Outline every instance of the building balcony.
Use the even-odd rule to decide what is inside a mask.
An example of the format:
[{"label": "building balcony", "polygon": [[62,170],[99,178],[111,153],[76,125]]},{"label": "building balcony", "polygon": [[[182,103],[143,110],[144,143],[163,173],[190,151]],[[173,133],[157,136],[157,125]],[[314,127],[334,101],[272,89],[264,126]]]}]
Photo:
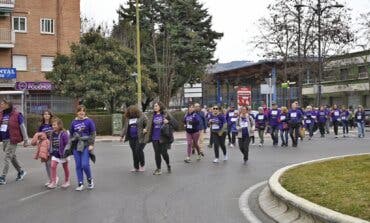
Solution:
[{"label": "building balcony", "polygon": [[[14,48],[15,42],[15,31],[5,28],[0,28],[0,48]],[[0,1],[4,1],[2,0],[0,0]]]},{"label": "building balcony", "polygon": [[0,13],[8,13],[13,12],[15,4],[15,0],[0,0]]}]

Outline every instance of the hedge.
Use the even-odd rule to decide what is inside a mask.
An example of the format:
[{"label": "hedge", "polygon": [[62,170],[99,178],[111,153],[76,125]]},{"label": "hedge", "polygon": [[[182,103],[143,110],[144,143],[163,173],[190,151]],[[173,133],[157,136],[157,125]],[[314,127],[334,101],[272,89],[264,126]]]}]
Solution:
[{"label": "hedge", "polygon": [[[87,116],[93,120],[94,120],[96,127],[97,131],[97,135],[112,135],[112,115],[89,115]],[[31,114],[27,115],[27,126],[28,134],[31,138],[34,135],[38,128],[40,124],[41,119],[41,115],[40,115]],[[74,114],[57,114],[54,116],[56,116],[62,120],[64,124],[65,129],[69,129],[71,123],[75,116]],[[183,119],[185,113],[181,111],[174,111],[176,112],[171,112],[171,113],[178,122],[179,124],[179,131],[183,131],[184,127],[182,123]],[[122,116],[122,123],[124,123],[124,116]]]}]

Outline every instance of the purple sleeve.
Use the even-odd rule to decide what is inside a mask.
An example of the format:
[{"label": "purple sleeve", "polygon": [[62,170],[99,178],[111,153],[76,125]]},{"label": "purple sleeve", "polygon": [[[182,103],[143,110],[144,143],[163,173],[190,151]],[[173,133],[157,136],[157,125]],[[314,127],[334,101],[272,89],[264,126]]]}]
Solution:
[{"label": "purple sleeve", "polygon": [[19,125],[23,124],[24,122],[24,118],[22,114],[20,112],[18,116],[18,121]]},{"label": "purple sleeve", "polygon": [[94,121],[91,119],[89,119],[90,133],[90,134],[97,131],[96,130],[96,129]]},{"label": "purple sleeve", "polygon": [[69,131],[71,136],[73,136],[74,132],[74,126],[73,128],[74,122],[75,121],[72,121]]}]

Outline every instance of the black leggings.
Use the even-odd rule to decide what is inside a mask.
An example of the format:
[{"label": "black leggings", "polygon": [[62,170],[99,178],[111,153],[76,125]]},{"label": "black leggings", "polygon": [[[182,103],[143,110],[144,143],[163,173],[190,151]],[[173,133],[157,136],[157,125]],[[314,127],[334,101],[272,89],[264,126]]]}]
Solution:
[{"label": "black leggings", "polygon": [[223,133],[220,137],[217,132],[212,132],[213,139],[214,143],[214,150],[215,156],[218,160],[219,156],[219,148],[220,146],[223,152],[223,155],[226,155],[226,147],[225,145],[226,133]]},{"label": "black leggings", "polygon": [[292,144],[293,146],[297,146],[298,144],[298,139],[299,135],[300,125],[299,123],[294,123],[290,124],[290,129],[289,129],[291,140],[292,138]]},{"label": "black leggings", "polygon": [[338,135],[338,131],[339,121],[335,120],[333,120],[333,124],[334,132],[336,136]]},{"label": "black leggings", "polygon": [[250,137],[245,137],[243,138],[239,138],[238,140],[239,148],[243,155],[243,160],[246,161],[248,160],[249,156],[249,151]]},{"label": "black leggings", "polygon": [[155,158],[156,164],[157,169],[161,169],[161,155],[165,161],[168,167],[170,165],[168,152],[166,151],[170,148],[170,144],[166,143],[161,143],[158,141],[153,141],[153,146],[155,154]]},{"label": "black leggings", "polygon": [[133,157],[133,164],[135,169],[139,169],[140,166],[145,166],[145,162],[144,151],[143,151],[146,144],[144,143],[139,143],[138,139],[137,138],[135,139],[130,139],[129,142],[130,147],[132,151]]}]

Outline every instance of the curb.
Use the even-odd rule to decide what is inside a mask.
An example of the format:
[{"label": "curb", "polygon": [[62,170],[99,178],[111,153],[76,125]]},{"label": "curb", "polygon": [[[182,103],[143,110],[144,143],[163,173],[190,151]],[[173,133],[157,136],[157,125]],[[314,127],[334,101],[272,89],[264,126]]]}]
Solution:
[{"label": "curb", "polygon": [[363,153],[361,154],[356,154],[332,157],[314,160],[291,165],[280,169],[271,176],[268,182],[268,186],[263,190],[259,196],[259,201],[261,209],[268,215],[276,221],[281,223],[290,222],[324,222],[347,223],[370,223],[370,222],[362,219],[343,214],[316,204],[295,195],[289,192],[280,184],[279,180],[285,172],[293,168],[304,165],[349,157],[365,155],[370,155],[370,153]]}]

